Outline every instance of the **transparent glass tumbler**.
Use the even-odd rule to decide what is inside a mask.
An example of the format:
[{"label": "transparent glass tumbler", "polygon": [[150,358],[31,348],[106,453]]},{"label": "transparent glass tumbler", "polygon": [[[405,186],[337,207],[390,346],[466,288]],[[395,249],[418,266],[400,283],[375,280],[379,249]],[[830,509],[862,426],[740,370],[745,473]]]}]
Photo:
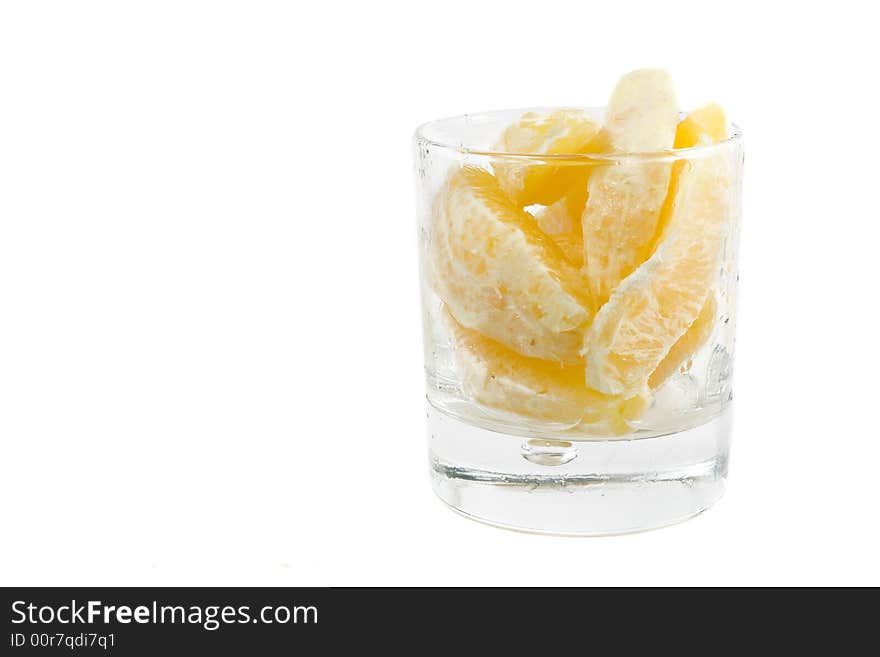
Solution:
[{"label": "transparent glass tumbler", "polygon": [[[722,496],[727,472],[731,426],[732,374],[743,152],[740,130],[731,124],[721,142],[702,137],[691,147],[655,153],[608,153],[595,146],[587,153],[577,145],[580,118],[601,126],[602,110],[538,108],[466,115],[427,123],[415,132],[415,151],[430,462],[434,491],[452,509],[482,522],[525,531],[583,535],[631,532],[673,524],[702,512]],[[547,132],[571,141],[572,154],[537,155],[516,149]]]}]

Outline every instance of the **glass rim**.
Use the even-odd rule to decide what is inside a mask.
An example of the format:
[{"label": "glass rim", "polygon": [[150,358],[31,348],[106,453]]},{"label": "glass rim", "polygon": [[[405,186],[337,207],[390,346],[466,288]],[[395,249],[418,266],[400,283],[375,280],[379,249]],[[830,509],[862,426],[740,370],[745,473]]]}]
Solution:
[{"label": "glass rim", "polygon": [[[467,147],[447,141],[428,137],[425,132],[431,128],[447,122],[462,121],[477,117],[487,117],[498,114],[518,112],[522,115],[528,112],[563,110],[583,110],[591,112],[604,112],[604,107],[550,106],[476,112],[457,115],[431,120],[421,124],[415,129],[413,138],[416,142],[457,153],[461,155],[534,162],[552,162],[556,164],[574,164],[590,162],[600,163],[617,162],[629,160],[643,161],[648,160],[673,160],[684,159],[697,155],[707,155],[714,150],[741,144],[743,136],[742,129],[735,123],[728,121],[728,137],[718,142],[683,148],[675,148],[657,151],[635,152],[575,153],[547,154],[502,152],[489,149],[479,149]],[[681,112],[679,117],[684,117],[687,113]]]}]

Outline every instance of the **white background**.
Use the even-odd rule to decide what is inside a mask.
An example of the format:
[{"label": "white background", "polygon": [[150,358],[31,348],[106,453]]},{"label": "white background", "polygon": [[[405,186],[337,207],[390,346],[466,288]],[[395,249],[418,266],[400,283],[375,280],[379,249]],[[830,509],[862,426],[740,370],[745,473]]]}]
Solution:
[{"label": "white background", "polygon": [[[0,14],[0,584],[277,584],[282,585],[447,584],[880,584],[877,309],[880,166],[876,23],[865,3],[555,2],[152,2],[3,2]],[[434,499],[427,476],[410,134],[418,122],[468,111],[539,105],[602,105],[620,73],[648,65],[671,70],[684,108],[718,100],[745,130],[747,151],[734,441],[729,492],[713,510],[683,525],[638,535],[597,539],[542,537],[504,531],[463,520]]]}]

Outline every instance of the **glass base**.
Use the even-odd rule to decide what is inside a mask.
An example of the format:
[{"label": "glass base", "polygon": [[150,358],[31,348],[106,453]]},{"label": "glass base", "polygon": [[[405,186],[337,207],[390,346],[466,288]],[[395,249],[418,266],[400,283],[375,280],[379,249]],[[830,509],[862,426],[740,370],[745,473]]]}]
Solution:
[{"label": "glass base", "polygon": [[579,441],[555,440],[510,435],[474,426],[444,413],[428,403],[428,419],[433,489],[449,507],[470,518],[505,528],[531,532],[572,535],[603,535],[643,531],[677,523],[703,512],[722,496],[727,472],[731,414],[729,409],[704,424],[666,435],[641,438],[637,436]]}]

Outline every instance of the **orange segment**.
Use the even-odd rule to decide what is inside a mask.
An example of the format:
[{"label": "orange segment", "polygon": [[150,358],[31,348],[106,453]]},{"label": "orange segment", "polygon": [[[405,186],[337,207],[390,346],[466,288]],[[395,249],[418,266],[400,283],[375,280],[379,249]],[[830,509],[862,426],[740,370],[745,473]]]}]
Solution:
[{"label": "orange segment", "polygon": [[579,346],[590,318],[588,298],[580,273],[567,261],[559,247],[539,230],[533,217],[509,201],[501,191],[497,179],[485,170],[467,166],[453,175],[436,202],[431,243],[431,259],[434,288],[459,323],[501,343],[520,354],[565,363],[580,363]]},{"label": "orange segment", "polygon": [[[506,129],[494,148],[500,152],[539,155],[558,155],[591,153],[602,147],[598,125],[586,111],[573,109],[562,109],[545,116],[534,113],[526,113],[515,123]],[[493,167],[503,190],[517,205],[526,206],[535,204],[548,205],[555,203],[578,181],[586,182],[590,167],[567,164],[556,166],[550,163],[511,160],[507,162],[497,162]]]},{"label": "orange segment", "polygon": [[718,104],[710,104],[690,113],[678,124],[675,137],[674,145],[676,149],[696,146],[703,135],[707,136],[711,142],[716,143],[724,140],[727,136],[727,121],[723,110]]},{"label": "orange segment", "polygon": [[683,166],[670,207],[669,217],[652,256],[619,284],[607,303],[599,311],[586,335],[584,349],[587,358],[586,379],[588,385],[607,394],[620,394],[641,388],[681,337],[694,322],[701,310],[716,276],[720,247],[727,217],[729,181],[727,154],[722,151],[700,154]]},{"label": "orange segment", "polygon": [[536,218],[539,228],[553,240],[560,248],[568,261],[574,266],[580,269],[583,265],[583,237],[580,219],[583,213],[587,196],[587,183],[584,181],[573,186],[559,201],[536,212]]},{"label": "orange segment", "polygon": [[703,346],[712,334],[717,310],[717,305],[714,294],[710,293],[695,321],[682,336],[675,343],[649,378],[648,385],[652,390],[658,388],[670,377]]},{"label": "orange segment", "polygon": [[[646,258],[655,234],[661,211],[669,186],[671,167],[669,163],[631,159],[597,168],[589,178],[589,196],[582,219],[584,246],[584,266],[595,302],[600,305],[607,300],[620,281],[627,276]],[[613,152],[624,153],[655,152],[672,148],[677,122],[677,106],[671,80],[665,72],[654,70],[638,70],[623,76],[614,91],[607,110],[604,129]]]},{"label": "orange segment", "polygon": [[[667,355],[649,378],[649,385],[653,390],[659,387],[705,344],[713,332],[717,306],[715,295],[710,292],[697,318],[684,334],[672,347]],[[688,148],[696,146],[702,140],[706,142],[719,142],[727,137],[727,123],[723,109],[714,103],[689,113],[678,125],[675,138],[675,148]],[[672,201],[675,197],[681,172],[686,162],[681,160],[674,163],[672,173],[669,192],[661,221],[660,234],[665,230],[665,221],[668,217]]]},{"label": "orange segment", "polygon": [[475,331],[463,327],[447,314],[447,324],[454,338],[456,359],[465,391],[472,399],[485,406],[530,417],[567,424],[608,422],[610,429],[619,434],[630,430],[627,422],[637,418],[646,410],[649,400],[646,393],[629,399],[607,396],[587,388],[584,384],[582,367],[562,365],[558,363],[522,356]]},{"label": "orange segment", "polygon": [[[726,138],[727,130],[726,116],[720,106],[711,104],[690,113],[678,124],[675,137],[675,148],[689,148],[697,146],[702,138],[704,143],[716,143]],[[661,211],[651,246],[647,251],[645,258],[653,253],[663,234],[671,213],[672,203],[676,196],[682,170],[686,164],[686,160],[676,160],[672,166],[668,192]]]}]

